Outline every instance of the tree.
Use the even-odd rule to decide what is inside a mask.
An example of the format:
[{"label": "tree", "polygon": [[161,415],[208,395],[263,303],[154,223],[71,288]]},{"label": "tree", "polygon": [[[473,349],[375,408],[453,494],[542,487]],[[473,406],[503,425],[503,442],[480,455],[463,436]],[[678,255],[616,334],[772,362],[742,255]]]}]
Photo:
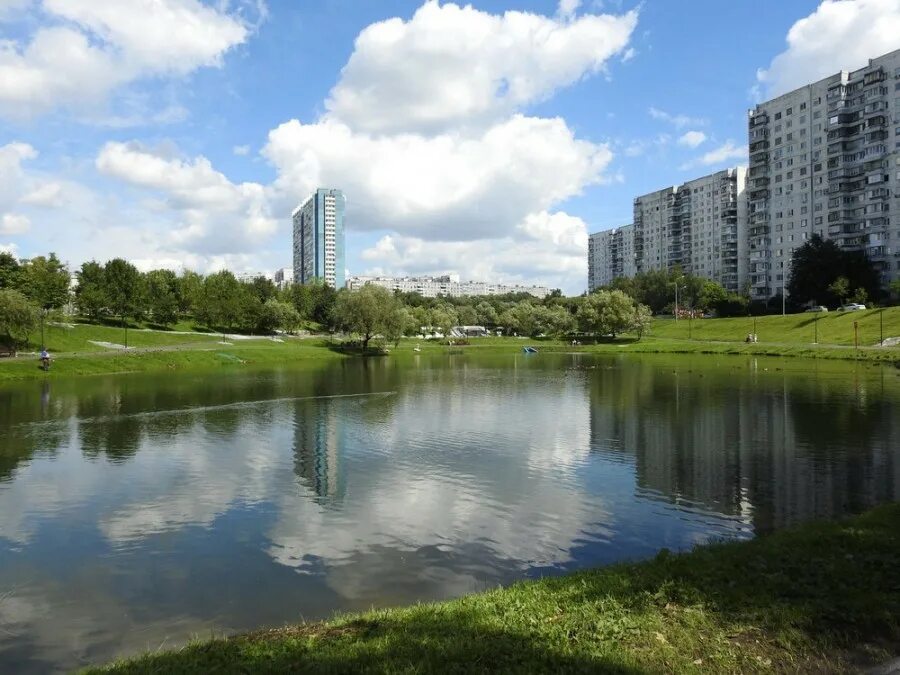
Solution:
[{"label": "tree", "polygon": [[433,309],[431,313],[431,319],[430,323],[433,328],[438,330],[445,339],[450,338],[451,329],[458,324],[458,318],[455,309],[450,305],[444,304]]},{"label": "tree", "polygon": [[488,302],[483,300],[476,305],[475,310],[478,324],[488,327],[493,327],[497,325],[498,321],[498,315],[496,309]]},{"label": "tree", "polygon": [[891,282],[889,287],[892,294],[896,298],[900,301],[900,278],[896,278]]},{"label": "tree", "polygon": [[714,310],[728,301],[728,294],[727,290],[715,281],[705,280],[700,287],[695,306],[700,309],[707,310]]},{"label": "tree", "polygon": [[613,337],[632,328],[635,317],[635,301],[623,292],[617,290],[609,291],[601,290],[585,297],[577,313],[579,325],[582,331],[602,335],[609,335]]},{"label": "tree", "polygon": [[478,321],[476,310],[472,307],[468,305],[464,305],[457,308],[457,312],[460,325],[475,325]]},{"label": "tree", "polygon": [[45,348],[44,331],[44,323],[46,315],[49,311],[62,308],[69,301],[69,289],[71,278],[68,270],[53,252],[47,257],[39,256],[30,260],[22,266],[20,274],[21,280],[20,284],[22,292],[37,305],[40,311],[41,333],[41,348]]},{"label": "tree", "polygon": [[200,292],[200,304],[197,309],[197,318],[210,328],[221,328],[224,334],[225,329],[234,328],[239,325],[242,315],[242,286],[230,271],[221,271],[210,275],[205,278]]},{"label": "tree", "polygon": [[351,291],[345,288],[337,292],[333,313],[334,320],[337,325],[348,332],[357,334],[361,336],[363,350],[367,350],[370,340],[376,335],[384,332],[397,305],[392,293],[386,289],[368,283],[357,291]]},{"label": "tree", "polygon": [[259,333],[271,333],[278,329],[293,333],[299,325],[301,318],[292,304],[271,298],[260,306],[257,323],[255,327]]},{"label": "tree", "polygon": [[94,321],[98,321],[105,310],[109,307],[109,301],[106,290],[104,275],[104,268],[96,262],[92,261],[83,263],[80,270],[76,274],[78,282],[75,291],[75,303],[79,312]]},{"label": "tree", "polygon": [[178,304],[178,310],[180,314],[185,315],[195,312],[202,292],[203,278],[194,271],[184,270],[178,278],[175,290]]},{"label": "tree", "polygon": [[846,299],[850,294],[850,284],[847,278],[843,276],[838,276],[828,287],[828,292],[839,300],[839,304],[843,305]]},{"label": "tree", "polygon": [[162,326],[169,326],[177,321],[179,307],[178,294],[178,277],[170,270],[159,269],[148,272],[145,276],[146,295],[147,307],[152,317],[153,322]]},{"label": "tree", "polygon": [[256,276],[249,284],[251,292],[259,299],[260,303],[264,303],[273,298],[277,295],[277,288],[273,281],[263,276]]},{"label": "tree", "polygon": [[27,343],[29,333],[34,327],[37,322],[38,309],[31,303],[27,297],[18,291],[10,289],[0,289],[0,340],[6,348],[14,352],[18,347]]},{"label": "tree", "polygon": [[[808,241],[793,252],[788,289],[790,299],[796,304],[841,304],[858,289],[863,289],[868,297],[877,299],[881,292],[881,283],[879,273],[863,251],[842,251],[833,240],[825,240],[819,235],[813,235]],[[846,282],[846,288],[843,283],[835,284],[842,277]]]},{"label": "tree", "polygon": [[652,314],[649,307],[640,303],[636,303],[634,309],[631,328],[638,336],[638,340],[642,339],[644,333],[649,330],[653,320]]},{"label": "tree", "polygon": [[20,276],[21,267],[17,259],[11,253],[4,251],[0,251],[0,289],[19,289],[21,281]]},{"label": "tree", "polygon": [[413,330],[415,322],[409,310],[397,302],[395,307],[388,315],[385,322],[384,331],[385,338],[396,346],[402,336],[407,335]]},{"label": "tree", "polygon": [[107,262],[104,268],[104,284],[112,313],[120,318],[125,331],[125,345],[127,348],[127,326],[126,319],[137,315],[143,307],[143,279],[136,267],[124,259],[116,258]]}]

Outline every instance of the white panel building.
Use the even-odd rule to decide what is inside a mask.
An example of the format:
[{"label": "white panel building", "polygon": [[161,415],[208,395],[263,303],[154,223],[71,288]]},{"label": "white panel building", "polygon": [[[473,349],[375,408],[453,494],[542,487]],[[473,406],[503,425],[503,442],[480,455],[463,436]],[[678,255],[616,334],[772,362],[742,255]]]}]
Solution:
[{"label": "white panel building", "polygon": [[635,275],[634,232],[633,224],[591,234],[589,240],[588,263],[588,285],[589,291],[608,285],[617,277],[631,277]]},{"label": "white panel building", "polygon": [[492,295],[502,295],[518,293],[527,293],[538,298],[543,298],[551,293],[551,289],[545,287],[471,281],[460,282],[458,275],[444,275],[435,277],[428,276],[418,277],[365,277],[361,276],[348,278],[346,285],[349,290],[357,290],[367,284],[377,285],[392,291],[396,290],[409,293],[418,293],[424,297],[436,297],[441,296],[456,297]]},{"label": "white panel building", "polygon": [[746,186],[746,169],[741,167],[727,169],[638,197],[634,201],[634,251],[635,271],[668,270],[679,267],[685,272],[716,281],[732,292],[741,292],[747,281]]},{"label": "white panel building", "polygon": [[765,299],[782,293],[787,281],[792,251],[816,233],[836,241],[844,249],[865,251],[880,270],[885,283],[900,276],[900,81],[900,49],[869,61],[867,66],[851,72],[843,71],[765,102],[749,111],[749,274],[752,299]]}]

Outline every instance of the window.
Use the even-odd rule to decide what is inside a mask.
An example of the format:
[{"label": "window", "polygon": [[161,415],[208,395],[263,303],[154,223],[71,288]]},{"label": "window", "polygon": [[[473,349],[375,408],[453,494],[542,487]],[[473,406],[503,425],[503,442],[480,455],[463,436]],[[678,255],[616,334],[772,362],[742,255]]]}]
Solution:
[{"label": "window", "polygon": [[786,110],[786,115],[790,116],[790,114],[791,116],[793,111],[792,107],[788,107]]},{"label": "window", "polygon": [[774,118],[776,121],[781,119],[782,118],[782,114],[781,112],[777,112],[774,117]]}]

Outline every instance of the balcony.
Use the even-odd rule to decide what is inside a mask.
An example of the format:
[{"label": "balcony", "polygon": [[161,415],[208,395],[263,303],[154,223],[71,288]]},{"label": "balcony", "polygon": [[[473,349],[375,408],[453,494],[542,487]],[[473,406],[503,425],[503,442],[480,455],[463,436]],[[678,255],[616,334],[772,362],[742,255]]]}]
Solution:
[{"label": "balcony", "polygon": [[758,113],[750,118],[750,127],[757,127],[769,123],[769,118],[767,114],[763,112]]},{"label": "balcony", "polygon": [[769,199],[770,195],[770,190],[766,189],[762,189],[758,190],[754,190],[750,192],[749,199],[752,201],[765,200]]},{"label": "balcony", "polygon": [[769,140],[759,140],[754,142],[749,145],[749,152],[753,153],[764,150],[768,150],[770,146]]},{"label": "balcony", "polygon": [[763,151],[750,155],[750,159],[751,163],[756,164],[760,164],[768,162],[768,151]]},{"label": "balcony", "polygon": [[755,237],[767,235],[771,233],[771,227],[768,225],[763,225],[759,226],[754,226],[749,229],[748,234],[751,237]]}]

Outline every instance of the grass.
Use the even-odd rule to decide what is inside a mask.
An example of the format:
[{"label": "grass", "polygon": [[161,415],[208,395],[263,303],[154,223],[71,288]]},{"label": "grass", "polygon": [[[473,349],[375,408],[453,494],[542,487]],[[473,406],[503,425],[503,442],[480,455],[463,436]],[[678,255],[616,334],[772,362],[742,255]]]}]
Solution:
[{"label": "grass", "polygon": [[[812,344],[815,316],[810,314],[758,317],[755,328],[761,342],[747,345],[743,338],[753,330],[753,318],[699,319],[690,322],[658,319],[653,323],[652,334],[640,340],[630,336],[573,348],[569,342],[551,339],[525,340],[507,337],[474,338],[468,346],[452,347],[453,352],[474,350],[498,353],[518,353],[525,344],[538,345],[542,352],[732,354],[900,362],[900,347],[877,347],[882,319],[885,337],[900,337],[900,308],[887,308],[881,318],[878,310],[849,313],[828,313],[818,317],[819,344]],[[183,332],[130,329],[128,333],[129,352],[106,348],[93,342],[124,343],[124,330],[118,326],[78,324],[47,324],[46,342],[55,359],[50,375],[78,375],[169,370],[186,370],[281,365],[296,359],[339,357],[324,339],[286,339],[282,344],[263,338],[235,341],[231,345],[221,345],[221,335],[197,332],[189,325],[178,326]],[[37,368],[36,356],[27,354],[15,359],[0,359],[0,381],[48,376]],[[404,340],[390,351],[394,355],[412,354],[415,344],[425,353],[452,351],[436,341]],[[853,322],[858,323],[861,348],[853,348]]]},{"label": "grass", "polygon": [[849,672],[890,657],[900,638],[900,504],[894,503],[840,522],[809,524],[747,542],[712,544],[678,556],[663,551],[651,561],[619,565],[516,585],[447,602],[376,611],[234,637],[195,642],[177,651],[148,654],[94,671],[118,673],[303,672],[469,673],[474,672],[614,672],[618,673],[697,672]]},{"label": "grass", "polygon": [[738,318],[683,320],[654,320],[652,332],[655,337],[715,341],[742,342],[748,333],[756,332],[760,342],[799,345],[811,345],[817,340],[820,345],[854,346],[854,323],[858,324],[859,346],[876,346],[881,338],[882,318],[884,338],[900,337],[900,307],[852,312],[831,312],[820,314],[804,313],[784,316],[778,315],[753,318],[745,317]]}]

